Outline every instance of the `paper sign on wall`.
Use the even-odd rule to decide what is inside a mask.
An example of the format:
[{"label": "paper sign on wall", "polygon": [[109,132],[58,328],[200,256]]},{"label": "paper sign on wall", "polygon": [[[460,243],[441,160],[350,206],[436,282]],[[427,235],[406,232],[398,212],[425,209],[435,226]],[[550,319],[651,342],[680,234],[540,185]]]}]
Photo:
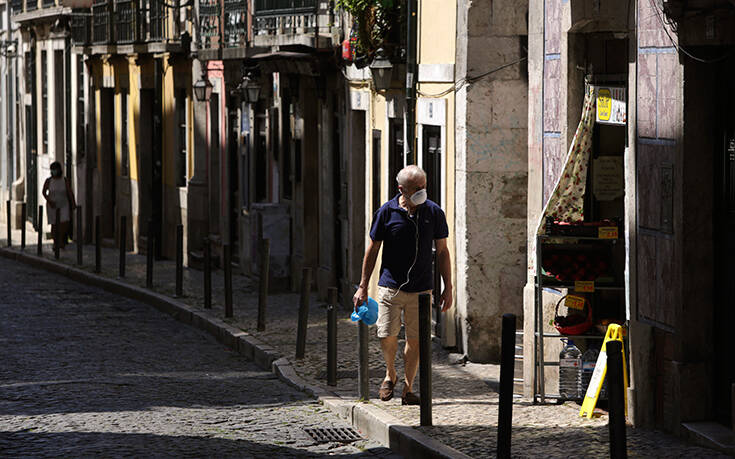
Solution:
[{"label": "paper sign on wall", "polygon": [[596,121],[601,124],[624,125],[627,123],[627,119],[626,88],[622,87],[615,87],[595,86],[596,108]]}]

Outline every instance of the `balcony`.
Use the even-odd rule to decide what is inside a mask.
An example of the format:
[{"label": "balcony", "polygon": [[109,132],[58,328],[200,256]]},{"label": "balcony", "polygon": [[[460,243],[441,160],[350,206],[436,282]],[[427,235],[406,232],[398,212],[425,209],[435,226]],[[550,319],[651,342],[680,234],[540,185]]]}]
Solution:
[{"label": "balcony", "polygon": [[248,31],[248,27],[247,6],[245,0],[224,0],[224,46],[230,48],[244,47],[247,45]]},{"label": "balcony", "polygon": [[103,0],[95,2],[92,6],[92,44],[106,44],[111,43],[114,36],[112,32],[113,20],[113,14],[114,10],[112,1]]},{"label": "balcony", "polygon": [[23,0],[12,0],[11,5],[12,14],[19,14],[23,12]]},{"label": "balcony", "polygon": [[91,27],[91,42],[94,46],[92,50],[93,54],[148,52],[180,51],[183,31],[190,33],[185,16],[181,10],[187,6],[180,7],[169,4],[164,0],[96,0],[91,9],[91,25],[84,24],[83,14],[72,19],[72,28],[76,27],[75,44],[83,44],[86,36],[85,27]]},{"label": "balcony", "polygon": [[199,45],[200,49],[210,49],[219,48],[220,42],[220,35],[221,13],[219,0],[201,0],[199,6]]},{"label": "balcony", "polygon": [[323,48],[331,46],[330,26],[336,18],[327,6],[328,2],[319,2],[315,0],[254,0],[254,35],[253,39],[255,46],[303,45],[318,48]]},{"label": "balcony", "polygon": [[86,10],[73,10],[70,21],[72,40],[75,46],[85,46],[91,43],[92,25],[92,15]]},{"label": "balcony", "polygon": [[117,0],[115,3],[115,30],[117,43],[122,44],[128,44],[138,41],[139,37],[137,28],[139,13],[139,5],[137,1],[131,0]]},{"label": "balcony", "polygon": [[207,59],[219,59],[242,58],[246,56],[249,39],[248,20],[248,0],[200,0],[199,11],[199,40],[200,58]]}]

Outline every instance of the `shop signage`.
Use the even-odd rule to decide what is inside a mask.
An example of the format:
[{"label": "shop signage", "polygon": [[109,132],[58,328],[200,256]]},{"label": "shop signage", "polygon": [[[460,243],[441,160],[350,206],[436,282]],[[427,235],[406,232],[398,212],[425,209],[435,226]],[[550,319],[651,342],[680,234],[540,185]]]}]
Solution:
[{"label": "shop signage", "polygon": [[593,164],[592,177],[593,194],[598,201],[611,201],[624,195],[624,177],[623,156],[610,156],[601,156],[595,159]]},{"label": "shop signage", "polygon": [[614,226],[609,227],[598,227],[598,239],[618,239],[619,235],[618,228]]},{"label": "shop signage", "polygon": [[595,291],[594,281],[575,281],[574,286],[574,291],[581,293],[591,293]]},{"label": "shop signage", "polygon": [[622,87],[595,86],[596,108],[596,121],[601,124],[624,125],[627,123],[627,119],[626,88]]},{"label": "shop signage", "polygon": [[576,296],[572,295],[568,295],[565,300],[565,306],[570,309],[584,310],[585,301],[584,297]]}]

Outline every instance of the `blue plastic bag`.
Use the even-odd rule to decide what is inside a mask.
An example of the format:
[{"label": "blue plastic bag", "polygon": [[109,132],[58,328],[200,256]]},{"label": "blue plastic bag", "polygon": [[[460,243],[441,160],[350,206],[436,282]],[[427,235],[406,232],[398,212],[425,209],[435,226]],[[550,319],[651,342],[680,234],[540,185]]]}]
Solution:
[{"label": "blue plastic bag", "polygon": [[367,325],[372,325],[377,322],[378,314],[378,303],[372,298],[368,297],[368,301],[357,308],[359,309],[351,314],[351,321],[356,322],[361,320]]}]

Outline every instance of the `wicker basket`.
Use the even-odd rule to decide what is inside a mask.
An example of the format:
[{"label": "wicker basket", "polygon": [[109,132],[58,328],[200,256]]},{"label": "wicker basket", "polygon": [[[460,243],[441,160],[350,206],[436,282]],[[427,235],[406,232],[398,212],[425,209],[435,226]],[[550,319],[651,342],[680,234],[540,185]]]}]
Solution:
[{"label": "wicker basket", "polygon": [[[559,316],[559,307],[562,303],[569,295],[564,295],[557,303],[555,309],[555,315],[553,323],[554,327],[558,330],[560,334],[567,335],[579,335],[584,333],[591,328],[593,324],[592,317],[592,309],[588,299],[584,297],[584,310],[586,313],[569,316]],[[573,317],[580,317],[579,321],[568,322]]]}]

